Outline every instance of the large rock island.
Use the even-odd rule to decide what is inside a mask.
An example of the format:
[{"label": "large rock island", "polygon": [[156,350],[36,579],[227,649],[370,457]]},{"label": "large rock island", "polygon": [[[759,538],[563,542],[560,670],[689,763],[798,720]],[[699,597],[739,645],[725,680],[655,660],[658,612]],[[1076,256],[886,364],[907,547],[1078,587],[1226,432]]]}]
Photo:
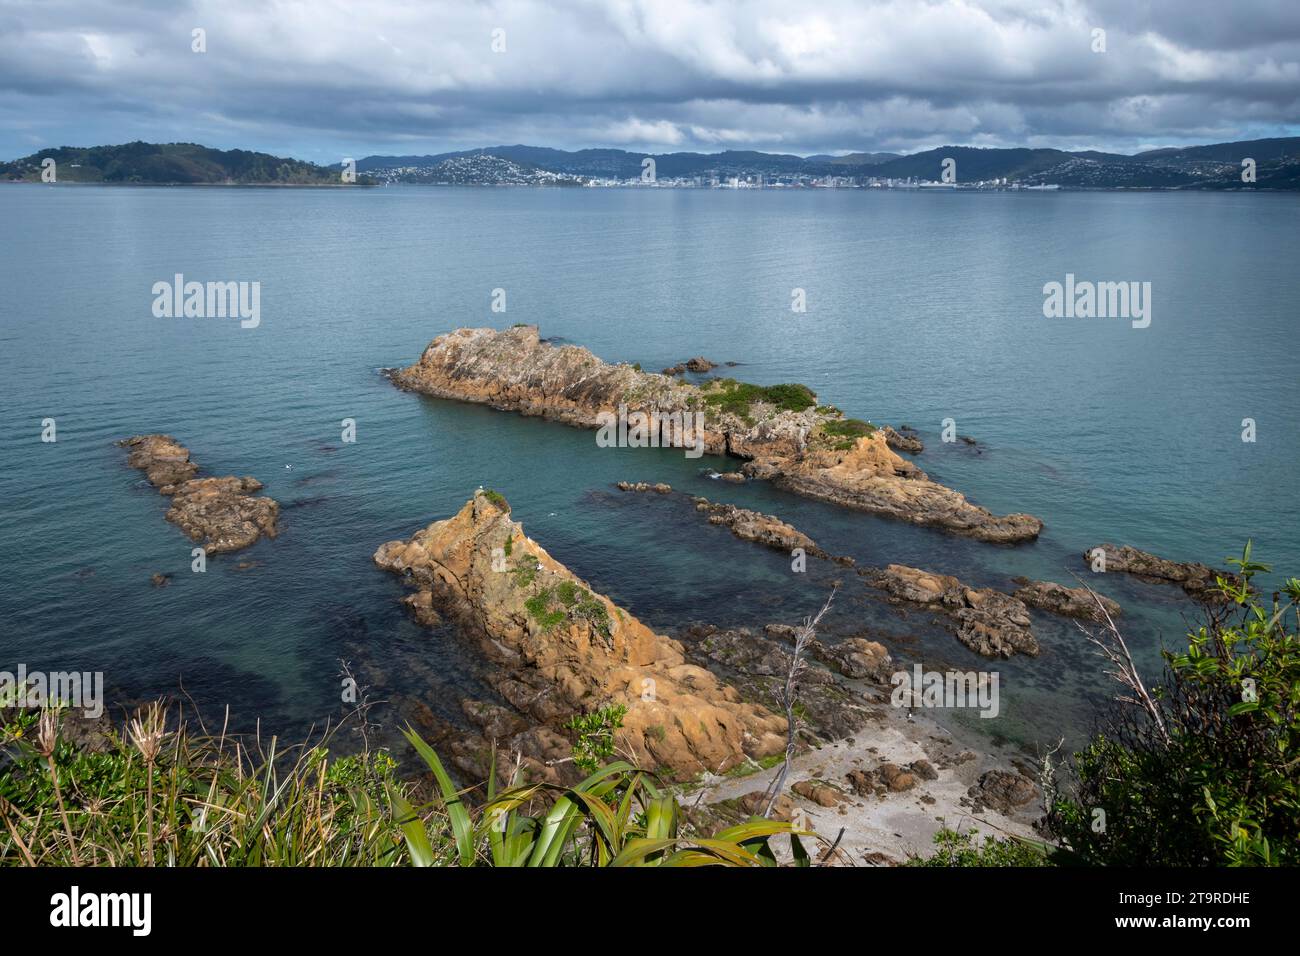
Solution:
[{"label": "large rock island", "polygon": [[421,621],[432,624],[444,612],[480,640],[493,665],[486,679],[524,720],[499,714],[493,704],[476,705],[470,717],[491,715],[480,722],[507,759],[519,752],[543,777],[558,777],[556,756],[568,749],[560,731],[568,718],[614,704],[628,708],[616,740],[620,752],[643,766],[668,769],[681,778],[726,771],[746,760],[779,753],[784,747],[785,720],[757,705],[742,701],[734,688],[720,682],[709,670],[688,663],[681,644],[655,632],[584,583],[525,534],[501,495],[479,490],[455,516],[432,523],[408,539],[387,542],[374,553],[377,566],[402,575],[415,590],[406,600]]},{"label": "large rock island", "polygon": [[1008,543],[1031,540],[1041,532],[1042,521],[1028,514],[995,515],[954,490],[929,479],[921,469],[895,452],[897,432],[844,416],[834,407],[818,405],[816,395],[804,385],[756,386],[723,378],[696,385],[624,364],[608,364],[583,347],[543,342],[535,325],[508,329],[462,328],[435,338],[415,365],[388,373],[398,387],[437,397],[478,403],[592,429],[606,428],[614,415],[624,420],[642,415],[652,434],[668,433],[704,451],[749,459],[742,470],[747,476],[766,479],[792,492],[892,518],[935,527],[987,541]]}]

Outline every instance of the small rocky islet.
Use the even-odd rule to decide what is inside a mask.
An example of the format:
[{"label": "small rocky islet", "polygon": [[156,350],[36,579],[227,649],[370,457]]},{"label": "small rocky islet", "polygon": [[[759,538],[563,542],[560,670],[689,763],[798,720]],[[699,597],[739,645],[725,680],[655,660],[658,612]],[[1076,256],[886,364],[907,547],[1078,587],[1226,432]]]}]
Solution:
[{"label": "small rocky islet", "polygon": [[[147,480],[163,495],[172,499],[165,518],[179,527],[194,541],[201,542],[208,554],[232,552],[251,546],[262,537],[276,537],[280,506],[274,499],[256,495],[264,486],[253,477],[195,477],[200,469],[191,459],[189,450],[168,434],[145,434],[124,439],[117,444],[129,450],[128,465],[144,472]],[[155,586],[165,584],[155,575]]]},{"label": "small rocky islet", "polygon": [[800,495],[989,542],[1014,543],[1035,540],[1043,526],[1040,519],[1028,514],[997,515],[967,500],[963,494],[934,481],[894,450],[919,448],[918,438],[845,416],[836,407],[818,404],[816,394],[802,384],[759,387],[725,378],[694,384],[625,364],[608,364],[580,345],[555,345],[540,338],[537,326],[523,325],[508,329],[462,328],[434,338],[414,365],[388,371],[389,379],[400,388],[441,398],[477,403],[595,430],[619,409],[644,415],[655,432],[661,423],[697,413],[703,416],[702,450],[747,459],[740,472]]}]

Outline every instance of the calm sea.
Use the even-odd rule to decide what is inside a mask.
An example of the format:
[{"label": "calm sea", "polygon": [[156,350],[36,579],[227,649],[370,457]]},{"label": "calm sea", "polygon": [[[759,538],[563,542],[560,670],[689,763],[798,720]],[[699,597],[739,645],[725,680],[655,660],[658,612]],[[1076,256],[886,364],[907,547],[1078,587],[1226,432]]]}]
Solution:
[{"label": "calm sea", "polygon": [[[1300,299],[1300,196],[1225,194],[439,189],[310,190],[58,187],[0,187],[0,668],[101,670],[117,700],[186,691],[201,705],[291,736],[340,713],[339,659],[349,660],[377,699],[422,703],[454,719],[462,695],[485,695],[476,657],[453,630],[424,631],[406,619],[399,582],[371,565],[374,548],[455,511],[480,484],[505,493],[528,532],[594,586],[664,632],[694,621],[727,624],[794,623],[844,579],[827,639],[864,632],[884,640],[902,662],[1001,671],[1002,716],[981,728],[1028,746],[1081,730],[1109,691],[1081,634],[1069,623],[1036,613],[1041,657],[987,665],[917,613],[905,617],[864,598],[853,577],[815,566],[797,576],[784,558],[702,523],[684,504],[619,495],[615,480],[650,480],[779,514],[831,550],[870,563],[903,562],[1002,587],[1020,573],[1072,584],[1085,548],[1103,541],[1131,544],[1176,559],[1218,563],[1253,538],[1257,555],[1287,575],[1300,572],[1300,508],[1296,507],[1300,414],[1294,331]],[[395,391],[377,370],[414,361],[433,336],[457,326],[539,323],[543,335],[588,346],[599,356],[657,369],[698,354],[739,364],[731,375],[763,384],[800,380],[852,416],[917,427],[928,443],[921,467],[995,511],[1031,511],[1047,523],[1039,542],[1016,548],[995,547],[813,503],[758,485],[731,487],[701,473],[728,463],[666,450],[599,450],[590,432]],[[163,519],[165,501],[128,467],[115,439],[152,430],[177,435],[209,474],[254,474],[284,506],[281,537],[190,573],[190,541]],[[1149,668],[1196,615],[1179,591],[1112,576],[1090,581],[1124,605],[1127,635]],[[154,318],[151,287],[179,273],[188,280],[260,282],[261,326],[243,330],[234,320]],[[1078,281],[1146,281],[1152,286],[1151,327],[1135,330],[1126,319],[1045,319],[1042,286],[1073,273]],[[944,418],[979,446],[939,441]],[[340,442],[341,419],[356,419],[357,443]],[[57,443],[40,441],[45,418],[57,420]],[[805,290],[807,313],[791,312],[792,289]],[[506,290],[506,314],[491,312],[493,289]],[[1256,442],[1241,441],[1244,418],[1255,420]],[[173,575],[169,588],[150,586],[155,571]],[[396,721],[396,703],[375,714]]]}]

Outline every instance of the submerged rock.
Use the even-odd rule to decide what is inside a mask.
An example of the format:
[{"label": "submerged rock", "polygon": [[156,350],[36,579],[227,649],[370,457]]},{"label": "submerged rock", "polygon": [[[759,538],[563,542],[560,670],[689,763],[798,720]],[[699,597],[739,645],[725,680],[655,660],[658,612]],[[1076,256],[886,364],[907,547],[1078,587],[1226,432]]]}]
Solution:
[{"label": "submerged rock", "polygon": [[[680,643],[657,633],[589,587],[524,533],[501,496],[480,490],[454,517],[434,522],[408,539],[388,542],[374,553],[377,566],[401,575],[416,591],[408,600],[422,618],[435,610],[450,616],[477,638],[493,663],[486,680],[527,722],[532,738],[499,741],[502,748],[536,754],[569,747],[560,731],[568,718],[615,704],[628,708],[616,737],[618,749],[643,765],[669,769],[677,776],[722,772],[746,760],[780,752],[784,746],[785,719],[740,698],[737,692],[705,669],[688,663]],[[539,760],[535,768],[548,778],[556,775],[554,764]]]},{"label": "submerged rock", "polygon": [[1017,598],[992,588],[973,588],[953,576],[939,574],[892,563],[884,569],[864,569],[859,572],[869,583],[897,600],[932,608],[945,616],[959,641],[975,652],[987,657],[1009,657],[1016,653],[1037,657],[1040,648],[1030,629],[1031,619],[1024,603]]},{"label": "submerged rock", "polygon": [[264,486],[252,477],[224,477],[194,478],[199,467],[190,460],[190,451],[169,435],[149,434],[125,439],[117,444],[130,450],[128,464],[145,472],[147,478],[162,494],[171,498],[171,506],[166,514],[167,520],[177,524],[192,540],[203,542],[204,549],[211,554],[235,551],[250,546],[263,536],[275,538],[280,505],[270,497],[253,497]]},{"label": "submerged rock", "polygon": [[1117,547],[1108,543],[1084,552],[1084,560],[1093,567],[1097,550],[1104,552],[1104,572],[1126,572],[1147,581],[1175,583],[1181,586],[1185,592],[1196,599],[1210,603],[1224,602],[1231,600],[1217,590],[1217,577],[1222,577],[1231,584],[1239,586],[1240,580],[1237,575],[1224,571],[1219,571],[1198,562],[1179,563],[1127,546]]},{"label": "submerged rock", "polygon": [[889,447],[891,443],[916,447],[898,433],[846,418],[837,409],[816,405],[816,396],[804,386],[788,385],[766,390],[725,379],[695,385],[623,364],[609,365],[582,347],[544,342],[533,325],[502,330],[461,328],[434,339],[413,366],[387,372],[398,387],[438,397],[480,403],[581,427],[599,428],[620,411],[646,416],[651,431],[658,434],[665,422],[695,421],[696,413],[704,417],[700,437],[704,451],[751,459],[741,470],[747,478],[764,478],[792,492],[900,520],[935,527],[987,541],[1012,542],[1031,540],[1041,532],[1042,521],[1024,513],[1000,516],[970,502],[958,492],[935,482]]},{"label": "submerged rock", "polygon": [[1021,577],[1014,580],[1020,587],[1013,593],[1014,597],[1026,604],[1066,616],[1078,618],[1097,623],[1105,623],[1107,614],[1112,618],[1120,616],[1121,608],[1117,602],[1083,587],[1071,588],[1053,582],[1035,581]]},{"label": "submerged rock", "polygon": [[[723,669],[745,696],[775,710],[783,708],[780,699],[792,662],[792,642],[796,629],[786,625],[768,625],[760,635],[747,628],[720,629],[714,626],[697,624],[690,628],[685,646],[690,657]],[[808,743],[817,744],[849,735],[861,728],[871,715],[860,694],[855,692],[828,668],[816,665],[803,667],[799,675],[798,700],[800,711],[799,735]],[[863,640],[862,645],[873,645],[858,662],[868,671],[862,675],[881,685],[887,684],[892,662],[884,647]],[[815,638],[808,647],[808,659],[830,664],[850,656],[851,648],[836,654],[836,646],[827,646]]]}]

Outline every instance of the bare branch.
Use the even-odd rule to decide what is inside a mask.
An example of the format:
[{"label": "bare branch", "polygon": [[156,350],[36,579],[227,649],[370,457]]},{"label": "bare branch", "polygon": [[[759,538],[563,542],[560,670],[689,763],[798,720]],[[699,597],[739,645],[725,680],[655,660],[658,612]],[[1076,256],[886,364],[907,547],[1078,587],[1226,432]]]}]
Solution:
[{"label": "bare branch", "polygon": [[1094,600],[1105,622],[1100,631],[1093,631],[1076,622],[1078,628],[1098,650],[1101,656],[1109,662],[1112,667],[1104,672],[1122,686],[1128,688],[1133,694],[1118,694],[1115,699],[1121,702],[1141,706],[1152,720],[1166,745],[1171,741],[1159,707],[1146,689],[1122,634],[1097,593],[1075,574],[1076,579]]},{"label": "bare branch", "polygon": [[797,719],[794,711],[796,700],[798,679],[804,668],[803,654],[814,638],[820,622],[831,606],[837,589],[833,588],[821,610],[814,616],[806,619],[796,635],[790,666],[783,689],[776,693],[777,700],[784,708],[787,721],[787,743],[784,761],[779,772],[765,792],[766,807],[762,816],[770,818],[776,803],[784,788],[796,750],[797,740]]}]

